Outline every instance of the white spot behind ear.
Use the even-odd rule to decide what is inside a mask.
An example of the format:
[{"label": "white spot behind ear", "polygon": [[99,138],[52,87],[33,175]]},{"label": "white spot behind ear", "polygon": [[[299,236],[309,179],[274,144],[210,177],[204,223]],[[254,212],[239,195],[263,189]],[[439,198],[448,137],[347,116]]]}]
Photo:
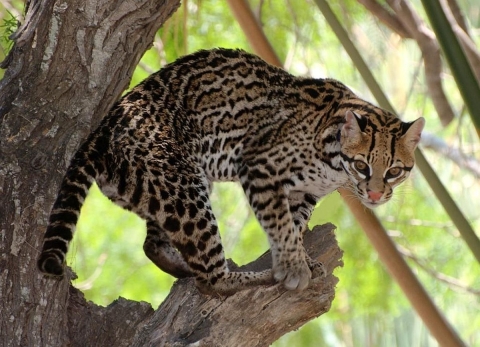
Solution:
[{"label": "white spot behind ear", "polygon": [[341,132],[343,137],[352,139],[360,136],[361,134],[361,130],[358,124],[356,117],[361,117],[356,114],[350,110],[348,110],[345,115],[345,123],[342,128]]},{"label": "white spot behind ear", "polygon": [[412,123],[406,133],[402,136],[408,149],[413,152],[416,148],[421,138],[421,133],[424,127],[425,123],[425,119],[422,117],[420,117]]}]

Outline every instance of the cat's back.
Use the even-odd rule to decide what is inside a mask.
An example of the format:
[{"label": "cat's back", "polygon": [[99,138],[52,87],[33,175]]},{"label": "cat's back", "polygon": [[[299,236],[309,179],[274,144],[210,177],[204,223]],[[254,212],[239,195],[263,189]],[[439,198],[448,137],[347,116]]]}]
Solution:
[{"label": "cat's back", "polygon": [[253,103],[257,100],[264,100],[267,95],[285,85],[284,81],[293,77],[282,69],[270,65],[258,57],[242,50],[220,49],[204,50],[183,57],[165,67],[157,73],[160,80],[169,87],[169,92],[178,97],[177,101],[186,111],[206,113],[224,108],[234,111],[235,105],[239,106]]}]

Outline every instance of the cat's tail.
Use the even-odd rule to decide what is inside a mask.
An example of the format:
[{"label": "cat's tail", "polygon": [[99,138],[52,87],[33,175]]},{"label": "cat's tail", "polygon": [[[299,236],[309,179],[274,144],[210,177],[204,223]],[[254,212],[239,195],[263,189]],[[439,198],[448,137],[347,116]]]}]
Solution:
[{"label": "cat's tail", "polygon": [[37,262],[37,265],[40,271],[46,274],[56,276],[63,276],[65,260],[69,244],[72,240],[81,209],[90,187],[98,176],[103,166],[95,162],[95,156],[88,155],[88,144],[84,144],[84,148],[77,152],[72,160],[60,186],[60,190],[51,212],[47,228],[44,237],[42,250]]}]

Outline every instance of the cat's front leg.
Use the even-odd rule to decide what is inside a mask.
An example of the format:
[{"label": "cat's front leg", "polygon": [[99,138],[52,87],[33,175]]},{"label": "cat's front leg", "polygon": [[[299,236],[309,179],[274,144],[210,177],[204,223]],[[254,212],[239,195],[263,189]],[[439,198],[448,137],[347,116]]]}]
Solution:
[{"label": "cat's front leg", "polygon": [[[297,247],[287,244],[285,248],[281,243],[273,243],[271,246],[273,263],[272,270],[274,278],[277,282],[283,283],[284,287],[289,290],[297,290],[301,291],[307,288],[312,277],[312,273],[307,262],[307,256],[304,251],[303,246]],[[273,251],[276,247],[278,251]]]},{"label": "cat's front leg", "polygon": [[258,220],[267,234],[272,255],[272,270],[274,279],[278,282],[282,283],[288,290],[304,290],[308,285],[312,275],[311,271],[307,262],[307,257],[302,242],[302,236],[299,229],[294,226],[292,215],[289,208],[289,203],[282,184],[265,184],[251,181],[247,182],[242,182],[247,196]]},{"label": "cat's front leg", "polygon": [[[292,215],[294,228],[296,228],[301,238],[300,244],[303,245],[303,237],[307,229],[307,223],[316,204],[318,197],[302,191],[290,191],[288,197],[289,209]],[[323,263],[311,258],[305,251],[305,258],[310,270],[312,273],[312,278],[322,277],[326,277],[326,270]]]}]

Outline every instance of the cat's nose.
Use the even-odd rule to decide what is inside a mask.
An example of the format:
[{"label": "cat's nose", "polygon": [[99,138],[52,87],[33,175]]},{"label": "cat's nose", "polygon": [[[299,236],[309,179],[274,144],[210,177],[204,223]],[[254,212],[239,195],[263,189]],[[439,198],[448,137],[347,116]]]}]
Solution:
[{"label": "cat's nose", "polygon": [[383,192],[380,192],[368,190],[367,193],[369,197],[372,201],[376,201],[380,200],[383,195]]}]

